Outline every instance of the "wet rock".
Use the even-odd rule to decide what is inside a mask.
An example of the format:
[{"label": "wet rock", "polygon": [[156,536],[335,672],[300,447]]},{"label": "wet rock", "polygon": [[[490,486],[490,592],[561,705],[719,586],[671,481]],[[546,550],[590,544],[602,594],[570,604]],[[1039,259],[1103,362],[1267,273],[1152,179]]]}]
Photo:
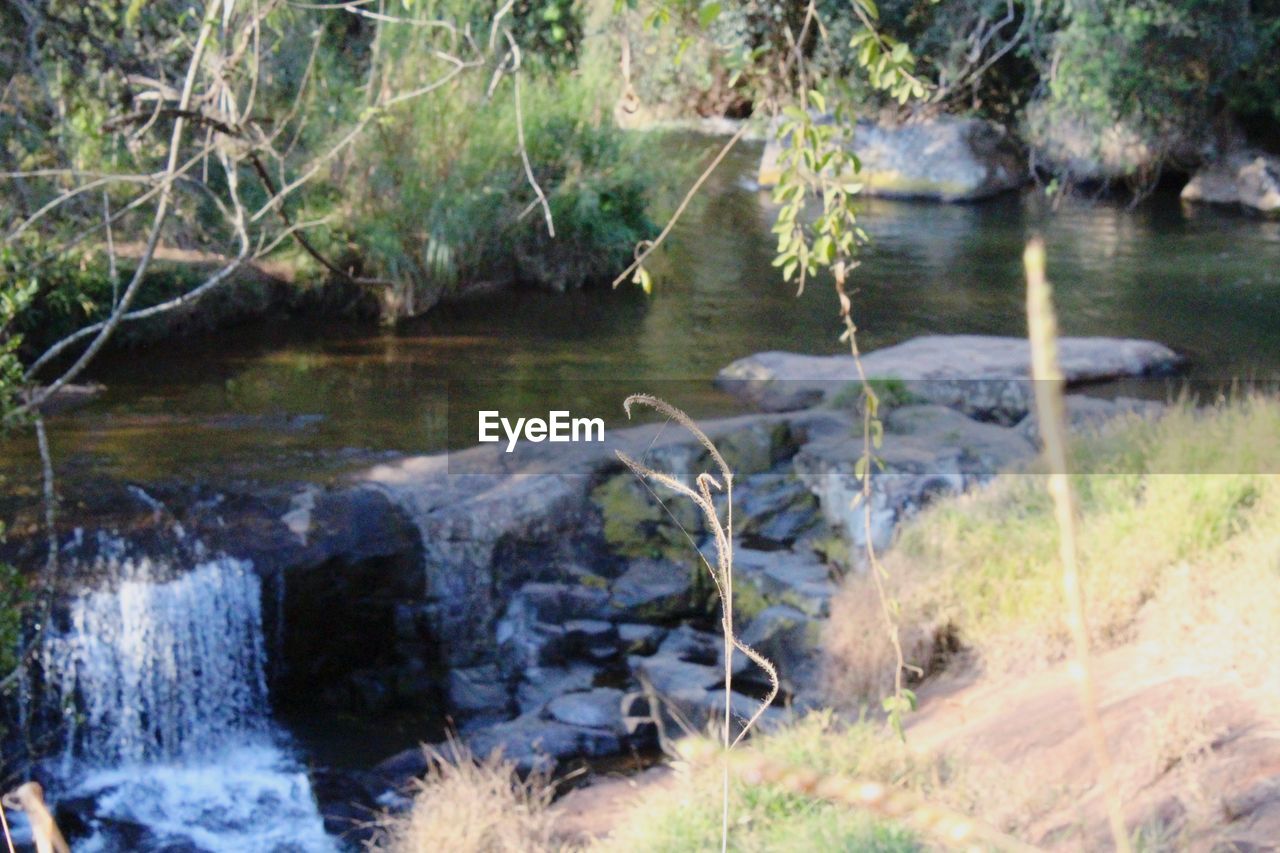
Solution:
[{"label": "wet rock", "polygon": [[[1026,183],[1029,177],[1027,163],[1014,142],[999,125],[981,119],[942,116],[896,124],[858,121],[853,133],[852,150],[862,163],[858,178],[866,195],[896,198],[919,198],[951,202],[980,200],[1018,187]],[[775,185],[780,175],[781,144],[772,133],[758,172],[758,183],[764,187]]]},{"label": "wet rock", "polygon": [[[1012,424],[1024,417],[1032,405],[1029,346],[1023,338],[971,335],[935,335],[920,337],[863,355],[863,365],[869,378],[901,381],[904,393],[923,401],[945,405],[982,419]],[[760,353],[736,361],[719,371],[716,385],[768,411],[790,411],[835,398],[859,378],[851,355],[811,356],[776,351]],[[1170,372],[1181,362],[1178,356],[1166,347],[1148,340],[1100,338],[1064,338],[1059,341],[1062,367],[1069,384],[1131,376]]]},{"label": "wet rock", "polygon": [[582,692],[570,693],[553,699],[546,707],[547,714],[553,719],[569,725],[604,729],[618,733],[623,733],[621,704],[624,693],[618,689],[601,687]]},{"label": "wet rock", "polygon": [[694,586],[690,568],[666,561],[642,559],[632,562],[626,572],[613,583],[609,602],[614,618],[630,621],[655,622],[671,621],[690,614],[694,609]]},{"label": "wet rock", "polygon": [[1184,201],[1226,205],[1238,205],[1247,209],[1268,214],[1280,212],[1280,158],[1249,149],[1239,149],[1214,162],[1200,168],[1180,193]]}]

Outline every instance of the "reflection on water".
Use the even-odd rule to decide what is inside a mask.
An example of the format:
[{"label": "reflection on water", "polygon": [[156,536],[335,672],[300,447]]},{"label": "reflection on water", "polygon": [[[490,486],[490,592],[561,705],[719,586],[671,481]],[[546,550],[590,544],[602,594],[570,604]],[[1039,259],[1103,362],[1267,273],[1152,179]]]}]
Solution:
[{"label": "reflection on water", "polygon": [[[104,471],[145,480],[170,475],[260,476],[317,474],[368,462],[378,452],[420,452],[469,441],[446,435],[447,407],[504,409],[549,403],[619,423],[622,412],[609,384],[587,384],[574,401],[528,400],[534,380],[629,380],[635,391],[658,379],[692,379],[677,402],[702,415],[733,410],[731,402],[708,386],[716,370],[734,358],[769,348],[821,353],[840,352],[834,297],[819,281],[799,300],[772,268],[769,199],[750,185],[759,148],[745,146],[731,157],[660,256],[655,294],[647,300],[633,287],[563,295],[520,293],[444,308],[391,334],[349,326],[244,326],[201,341],[112,356],[97,365],[95,377],[111,387],[101,402],[53,422],[54,447],[63,469]],[[1168,343],[1188,356],[1193,379],[1280,378],[1280,224],[1221,211],[1184,209],[1173,196],[1154,197],[1134,212],[1117,205],[1068,202],[1055,212],[1030,193],[967,206],[868,200],[862,222],[874,238],[856,275],[856,312],[867,350],[928,332],[1024,334],[1020,251],[1028,234],[1039,230],[1047,239],[1065,334],[1148,337]],[[29,474],[33,447],[25,438],[4,447],[11,469]]]}]

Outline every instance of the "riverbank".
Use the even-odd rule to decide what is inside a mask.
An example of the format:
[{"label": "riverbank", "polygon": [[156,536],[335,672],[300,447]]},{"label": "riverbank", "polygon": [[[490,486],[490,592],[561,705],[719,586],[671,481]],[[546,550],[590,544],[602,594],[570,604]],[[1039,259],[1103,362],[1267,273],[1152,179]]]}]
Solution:
[{"label": "riverbank", "polygon": [[[885,822],[875,806],[861,812],[795,793],[793,781],[811,791],[813,774],[889,786],[899,798],[957,810],[1047,850],[1105,849],[1108,845],[1102,791],[1079,714],[1055,592],[1052,513],[1039,478],[1016,472],[963,496],[941,497],[907,524],[887,563],[892,595],[900,602],[908,662],[924,669],[919,712],[909,715],[905,745],[864,713],[889,681],[892,664],[867,577],[850,574],[835,600],[823,643],[825,690],[847,715],[813,714],[742,746],[744,768],[762,760],[791,771],[791,777],[734,776],[731,806],[733,844],[748,849],[814,849],[875,844],[877,849],[916,850],[929,838],[912,811],[894,806],[895,822]],[[1275,489],[1280,460],[1261,436],[1273,435],[1280,412],[1274,399],[1252,397],[1203,411],[1177,409],[1156,420],[1133,416],[1087,432],[1076,441],[1086,584],[1095,641],[1102,721],[1111,744],[1130,840],[1141,849],[1267,849],[1280,825],[1280,801],[1272,783],[1280,757],[1273,735],[1280,687],[1269,657],[1277,625]],[[484,817],[469,824],[490,840],[508,830],[523,849],[667,850],[712,847],[719,841],[719,763],[706,760],[575,790],[548,809],[536,786],[524,824],[505,821],[503,786],[492,787]],[[450,839],[447,826],[429,818],[443,804],[482,802],[477,788],[434,778],[417,793],[413,823],[398,824],[400,850],[412,850],[424,827]]]}]

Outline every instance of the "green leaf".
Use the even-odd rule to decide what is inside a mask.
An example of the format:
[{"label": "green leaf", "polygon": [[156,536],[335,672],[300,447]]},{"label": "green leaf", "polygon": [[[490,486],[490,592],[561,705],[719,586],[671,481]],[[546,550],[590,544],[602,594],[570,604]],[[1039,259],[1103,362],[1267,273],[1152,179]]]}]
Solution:
[{"label": "green leaf", "polygon": [[711,0],[711,2],[704,3],[699,11],[699,23],[702,28],[706,29],[719,17],[722,8],[722,4],[716,0]]},{"label": "green leaf", "polygon": [[131,27],[136,25],[143,6],[146,0],[131,0],[125,14],[125,24]]}]

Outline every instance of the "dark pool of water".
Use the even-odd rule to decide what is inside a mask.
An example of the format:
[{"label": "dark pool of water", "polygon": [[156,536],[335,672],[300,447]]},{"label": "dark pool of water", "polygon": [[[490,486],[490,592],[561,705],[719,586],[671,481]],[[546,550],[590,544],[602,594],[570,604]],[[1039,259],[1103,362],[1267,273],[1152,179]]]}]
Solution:
[{"label": "dark pool of water", "polygon": [[[620,421],[620,399],[629,391],[657,389],[700,416],[734,411],[734,403],[709,386],[715,371],[735,358],[768,348],[820,353],[842,352],[834,296],[820,281],[799,299],[771,267],[770,203],[751,183],[760,149],[745,145],[733,154],[678,229],[656,265],[655,293],[646,299],[634,286],[566,294],[514,293],[442,308],[393,332],[351,325],[249,325],[202,339],[113,354],[98,361],[92,375],[111,389],[98,403],[51,422],[55,456],[63,470],[111,473],[139,480],[178,476],[323,476],[393,453],[420,452],[475,442],[458,415],[487,407],[526,414],[554,407]],[[1280,224],[1227,211],[1184,208],[1173,195],[1158,195],[1132,211],[1120,204],[1069,202],[1054,211],[1031,192],[970,206],[867,200],[862,221],[874,240],[855,275],[857,316],[865,350],[926,333],[1025,333],[1020,251],[1031,232],[1045,234],[1065,334],[1137,336],[1161,340],[1187,355],[1191,379],[1276,379],[1280,366]],[[12,490],[30,478],[34,442],[23,436],[1,447]]]}]

